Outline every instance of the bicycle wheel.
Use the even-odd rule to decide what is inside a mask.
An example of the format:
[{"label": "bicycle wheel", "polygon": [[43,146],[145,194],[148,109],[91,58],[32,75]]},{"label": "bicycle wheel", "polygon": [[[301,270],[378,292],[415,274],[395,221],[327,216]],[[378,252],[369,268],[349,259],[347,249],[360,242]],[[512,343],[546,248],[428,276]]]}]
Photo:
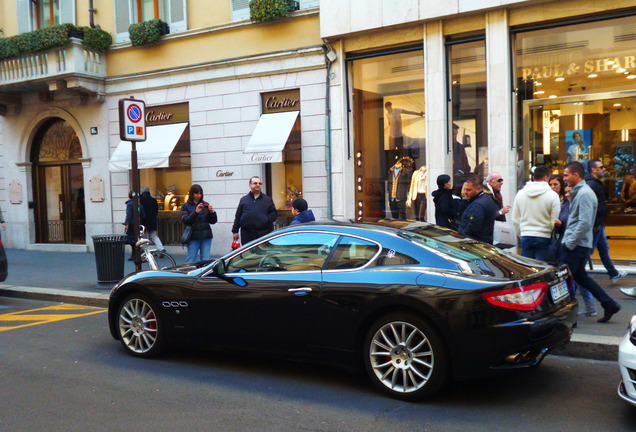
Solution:
[{"label": "bicycle wheel", "polygon": [[[176,266],[176,262],[172,256],[166,252],[154,250],[150,252],[153,256],[159,270],[160,269],[167,268]],[[143,270],[147,270],[151,268],[148,262],[144,253],[142,256],[142,266]]]}]

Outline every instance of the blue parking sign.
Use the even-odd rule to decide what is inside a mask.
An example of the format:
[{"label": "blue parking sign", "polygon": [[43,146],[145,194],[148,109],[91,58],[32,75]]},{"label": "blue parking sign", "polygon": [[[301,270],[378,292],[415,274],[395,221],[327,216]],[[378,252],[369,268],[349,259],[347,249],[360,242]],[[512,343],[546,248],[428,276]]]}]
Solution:
[{"label": "blue parking sign", "polygon": [[134,126],[130,125],[128,125],[127,128],[127,134],[131,135],[135,133],[134,128]]}]

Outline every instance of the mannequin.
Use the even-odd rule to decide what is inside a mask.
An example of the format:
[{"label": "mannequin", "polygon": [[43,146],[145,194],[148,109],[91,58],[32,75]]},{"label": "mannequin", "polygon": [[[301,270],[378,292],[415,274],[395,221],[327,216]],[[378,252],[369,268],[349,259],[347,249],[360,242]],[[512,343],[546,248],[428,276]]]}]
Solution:
[{"label": "mannequin", "polygon": [[406,219],[406,208],[407,196],[409,191],[410,181],[413,170],[414,161],[409,157],[402,157],[389,169],[388,176],[388,191],[389,205],[393,219]]},{"label": "mannequin", "polygon": [[426,217],[427,201],[426,197],[427,187],[427,171],[424,165],[413,173],[407,200],[406,204],[410,208],[414,203],[415,219],[418,221],[425,221]]}]

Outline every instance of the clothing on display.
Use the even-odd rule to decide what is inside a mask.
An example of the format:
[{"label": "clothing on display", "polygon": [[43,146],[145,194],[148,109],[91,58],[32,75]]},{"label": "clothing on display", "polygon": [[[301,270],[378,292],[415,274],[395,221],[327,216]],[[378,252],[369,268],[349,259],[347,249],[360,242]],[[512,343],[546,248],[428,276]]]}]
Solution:
[{"label": "clothing on display", "polygon": [[402,157],[389,169],[388,178],[388,190],[389,206],[393,218],[398,219],[406,219],[406,204],[409,192],[414,162],[410,157]]},{"label": "clothing on display", "polygon": [[407,199],[407,205],[411,205],[414,200],[415,219],[418,221],[425,221],[427,204],[426,198],[427,186],[427,171],[424,165],[414,172],[411,179],[411,183]]}]

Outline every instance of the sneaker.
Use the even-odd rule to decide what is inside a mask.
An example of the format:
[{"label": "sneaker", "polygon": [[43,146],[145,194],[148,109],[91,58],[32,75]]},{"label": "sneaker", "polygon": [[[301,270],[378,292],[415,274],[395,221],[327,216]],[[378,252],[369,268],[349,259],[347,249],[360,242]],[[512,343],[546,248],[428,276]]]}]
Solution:
[{"label": "sneaker", "polygon": [[613,284],[617,283],[620,279],[622,277],[624,277],[628,275],[628,272],[625,270],[620,270],[617,275],[610,278],[611,283]]},{"label": "sneaker", "polygon": [[587,310],[579,311],[578,314],[579,316],[588,317],[593,317],[598,315],[597,311],[595,309],[593,310]]}]

